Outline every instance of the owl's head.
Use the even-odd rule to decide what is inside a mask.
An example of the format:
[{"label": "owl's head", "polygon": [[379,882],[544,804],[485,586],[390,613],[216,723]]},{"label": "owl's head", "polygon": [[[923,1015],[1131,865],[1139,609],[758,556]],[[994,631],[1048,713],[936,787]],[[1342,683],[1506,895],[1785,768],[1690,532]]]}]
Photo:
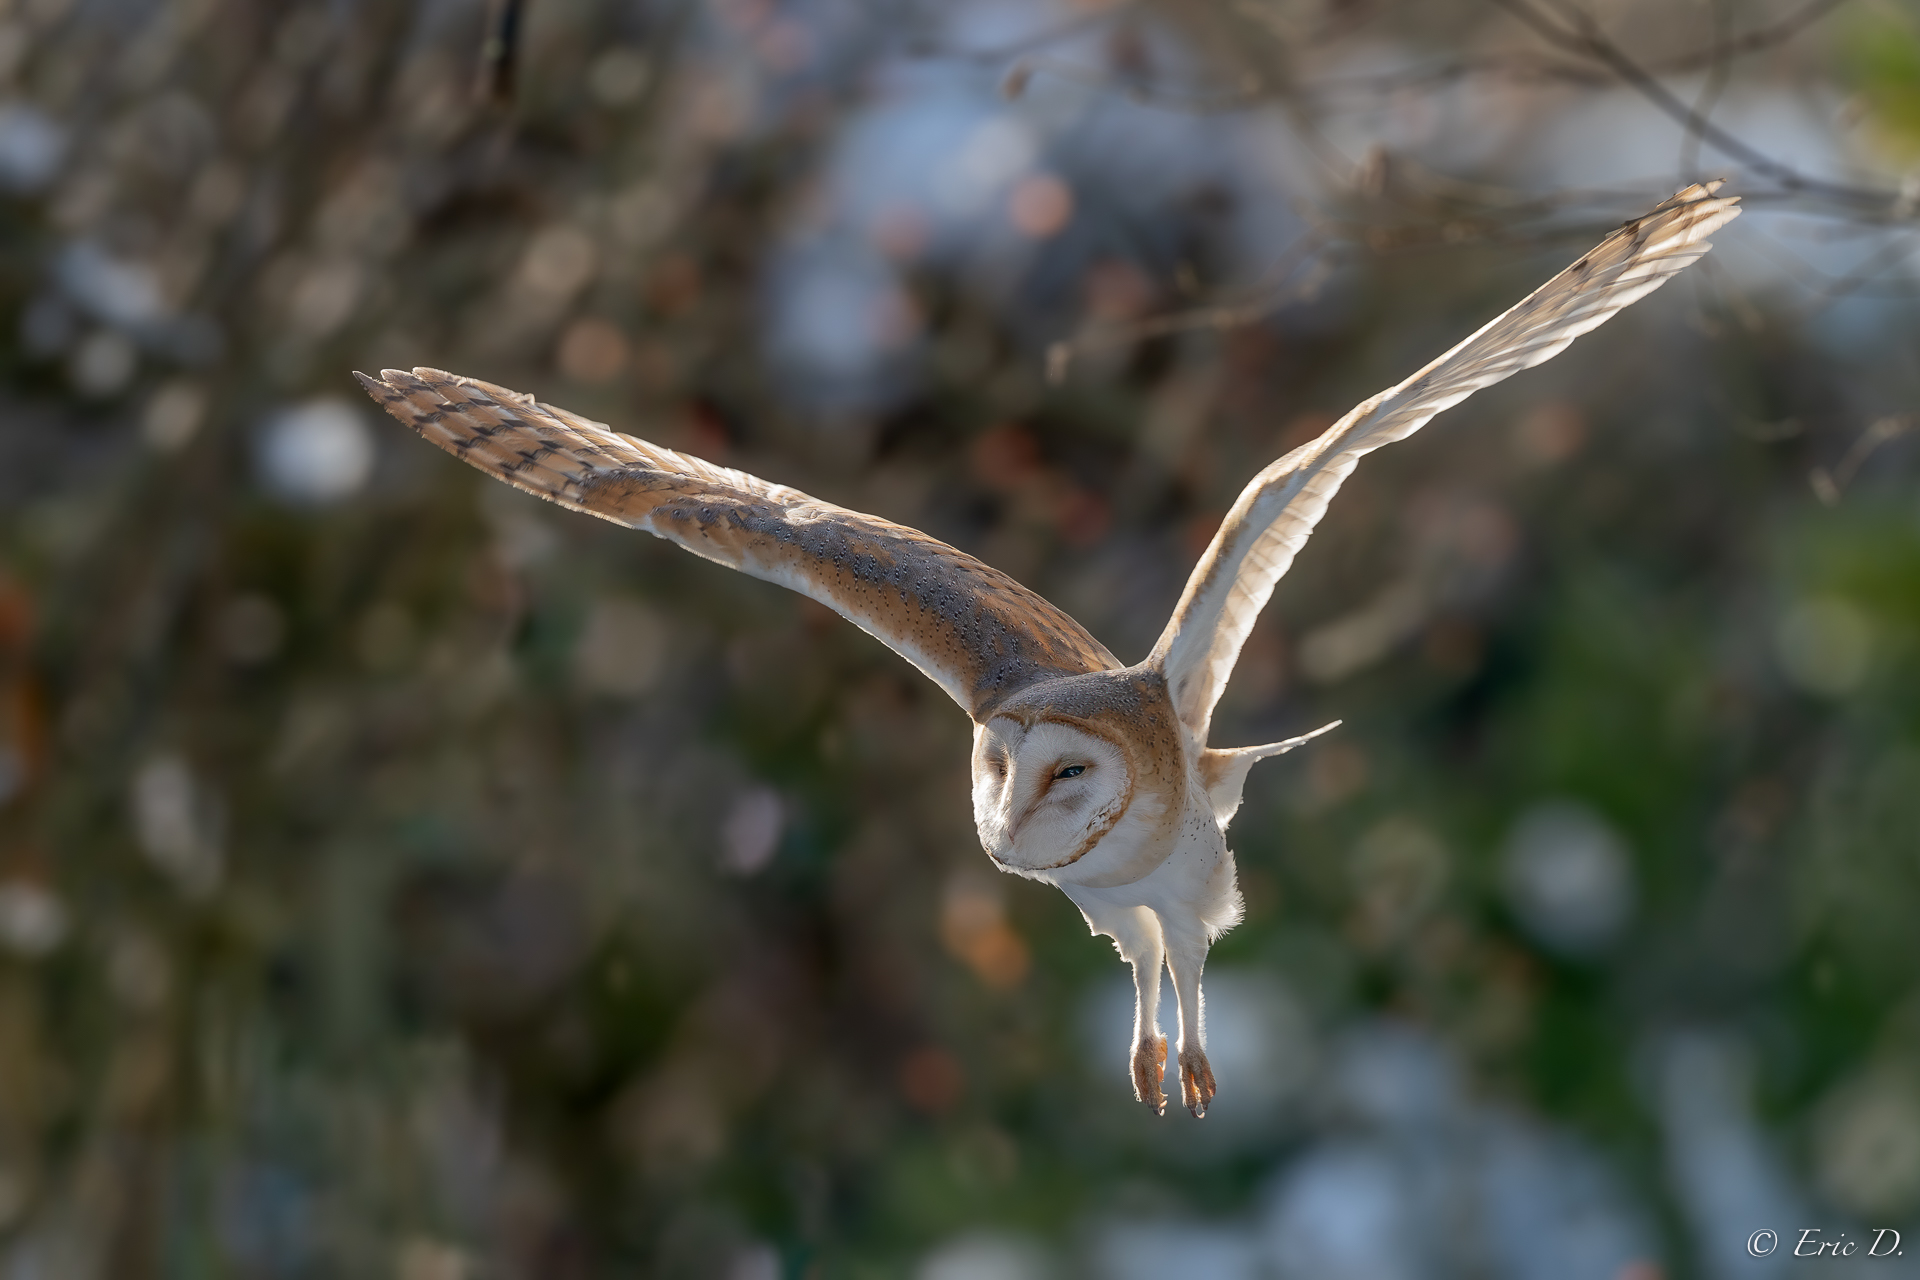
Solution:
[{"label": "owl's head", "polygon": [[1131,884],[1167,858],[1185,812],[1189,778],[1165,681],[1156,669],[1128,668],[1063,677],[1027,687],[995,706],[977,721],[972,762],[974,815],[983,848],[1003,869],[1051,881],[1093,886]]},{"label": "owl's head", "polygon": [[1078,861],[1118,824],[1134,799],[1134,770],[1122,743],[1096,726],[1062,719],[1027,720],[999,715],[976,728],[972,765],[974,816],[982,844],[989,855],[1011,871],[1032,872],[1056,869]]}]

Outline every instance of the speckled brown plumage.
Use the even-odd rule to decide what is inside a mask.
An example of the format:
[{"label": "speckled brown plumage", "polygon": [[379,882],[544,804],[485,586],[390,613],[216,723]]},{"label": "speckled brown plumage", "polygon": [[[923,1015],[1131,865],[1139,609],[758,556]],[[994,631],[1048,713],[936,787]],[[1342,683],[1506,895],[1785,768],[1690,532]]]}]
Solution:
[{"label": "speckled brown plumage", "polygon": [[1120,667],[1118,660],[1070,617],[1003,573],[921,532],[636,439],[491,384],[425,369],[383,371],[380,379],[355,375],[389,412],[443,449],[515,486],[573,509],[653,533],[709,559],[801,591],[833,609],[915,663],[977,720],[1009,696],[1043,679]]}]

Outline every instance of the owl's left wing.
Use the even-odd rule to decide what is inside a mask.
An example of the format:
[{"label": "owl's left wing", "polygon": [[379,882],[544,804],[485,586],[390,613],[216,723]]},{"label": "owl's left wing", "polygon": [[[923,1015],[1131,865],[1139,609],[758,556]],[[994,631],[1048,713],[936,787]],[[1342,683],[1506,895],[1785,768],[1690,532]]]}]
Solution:
[{"label": "owl's left wing", "polygon": [[569,508],[654,534],[705,558],[800,592],[837,612],[913,663],[977,720],[1011,693],[1043,678],[1117,668],[1120,662],[1064,612],[999,571],[917,530],[814,499],[804,493],[645,442],[493,384],[423,368],[355,376],[388,412],[446,451],[510,484]]},{"label": "owl's left wing", "polygon": [[1707,236],[1739,214],[1735,198],[1713,198],[1720,182],[1688,186],[1638,220],[1630,221],[1565,271],[1404,382],[1362,403],[1318,438],[1270,465],[1245,488],[1197,566],[1149,660],[1162,664],[1179,718],[1195,743],[1204,747],[1212,713],[1254,621],[1347,476],[1366,453],[1414,433],[1434,416],[1482,388],[1549,359],[1708,251]]}]

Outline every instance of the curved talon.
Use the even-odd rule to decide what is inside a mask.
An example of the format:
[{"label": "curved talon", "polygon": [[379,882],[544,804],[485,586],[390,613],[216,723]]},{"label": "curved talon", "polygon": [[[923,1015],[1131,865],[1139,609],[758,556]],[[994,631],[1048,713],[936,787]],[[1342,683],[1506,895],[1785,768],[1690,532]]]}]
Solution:
[{"label": "curved talon", "polygon": [[1215,1079],[1203,1050],[1196,1046],[1192,1047],[1182,1046],[1179,1053],[1180,1078],[1183,1103],[1195,1118],[1204,1118],[1208,1106],[1216,1093]]},{"label": "curved talon", "polygon": [[1165,1099],[1162,1087],[1168,1053],[1168,1044],[1165,1036],[1156,1034],[1137,1043],[1132,1056],[1131,1069],[1136,1099],[1144,1103],[1158,1115],[1165,1114]]}]

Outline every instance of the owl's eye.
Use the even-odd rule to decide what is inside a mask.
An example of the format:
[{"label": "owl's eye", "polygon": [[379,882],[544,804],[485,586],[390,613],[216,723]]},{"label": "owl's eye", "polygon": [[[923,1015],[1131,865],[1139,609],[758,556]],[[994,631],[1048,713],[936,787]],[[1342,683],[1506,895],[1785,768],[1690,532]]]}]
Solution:
[{"label": "owl's eye", "polygon": [[1076,764],[1062,769],[1053,776],[1055,780],[1077,777],[1085,771],[1086,766]]}]

